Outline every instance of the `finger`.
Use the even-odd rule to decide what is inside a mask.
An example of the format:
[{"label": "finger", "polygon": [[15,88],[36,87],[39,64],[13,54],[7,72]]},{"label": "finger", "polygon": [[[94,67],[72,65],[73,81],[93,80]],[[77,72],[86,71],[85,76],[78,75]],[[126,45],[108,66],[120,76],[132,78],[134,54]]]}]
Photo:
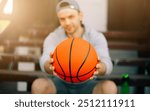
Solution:
[{"label": "finger", "polygon": [[99,72],[96,70],[93,75],[98,75]]},{"label": "finger", "polygon": [[51,65],[54,61],[54,59],[52,58],[50,58],[49,62]]},{"label": "finger", "polygon": [[91,79],[89,80],[91,80],[95,77],[93,76],[89,78]]},{"label": "finger", "polygon": [[98,62],[100,62],[100,59],[98,55]]},{"label": "finger", "polygon": [[50,64],[49,69],[52,70],[52,65],[51,66]]},{"label": "finger", "polygon": [[57,76],[57,74],[54,70],[53,73],[53,75]]},{"label": "finger", "polygon": [[99,62],[96,66],[97,70],[98,69],[100,68],[100,64]]},{"label": "finger", "polygon": [[52,71],[54,71],[55,67],[54,69],[54,66],[50,65],[49,69]]},{"label": "finger", "polygon": [[54,57],[53,56],[53,52],[50,52],[50,58]]}]

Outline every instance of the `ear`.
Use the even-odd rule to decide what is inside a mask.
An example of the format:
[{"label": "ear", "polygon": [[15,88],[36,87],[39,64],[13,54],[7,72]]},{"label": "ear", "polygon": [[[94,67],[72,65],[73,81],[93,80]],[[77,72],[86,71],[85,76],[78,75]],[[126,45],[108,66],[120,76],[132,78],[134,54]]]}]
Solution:
[{"label": "ear", "polygon": [[79,12],[80,20],[83,21],[83,12],[81,11]]}]

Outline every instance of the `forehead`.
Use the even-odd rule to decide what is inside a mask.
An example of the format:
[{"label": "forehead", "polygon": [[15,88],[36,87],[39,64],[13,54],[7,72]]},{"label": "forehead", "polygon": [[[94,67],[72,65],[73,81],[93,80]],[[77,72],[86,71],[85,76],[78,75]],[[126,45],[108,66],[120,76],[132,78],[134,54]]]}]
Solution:
[{"label": "forehead", "polygon": [[60,17],[66,17],[72,15],[77,15],[78,13],[78,11],[74,9],[68,8],[60,10],[57,14],[59,18]]}]

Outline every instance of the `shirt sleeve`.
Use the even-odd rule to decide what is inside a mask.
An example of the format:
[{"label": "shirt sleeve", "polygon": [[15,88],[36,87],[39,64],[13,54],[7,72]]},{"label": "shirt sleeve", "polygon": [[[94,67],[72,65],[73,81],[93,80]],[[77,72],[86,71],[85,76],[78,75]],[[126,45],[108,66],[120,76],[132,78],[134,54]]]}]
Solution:
[{"label": "shirt sleeve", "polygon": [[52,33],[50,34],[49,34],[47,38],[44,40],[43,47],[43,52],[41,57],[39,61],[40,62],[40,66],[42,71],[46,72],[44,68],[44,65],[46,61],[50,59],[50,52],[53,52],[55,48],[54,34]]},{"label": "shirt sleeve", "polygon": [[107,41],[105,37],[102,33],[98,33],[94,35],[96,35],[94,38],[94,46],[99,57],[101,62],[103,62],[106,66],[106,73],[104,74],[109,75],[112,71],[113,67],[111,59],[109,53],[108,45]]}]

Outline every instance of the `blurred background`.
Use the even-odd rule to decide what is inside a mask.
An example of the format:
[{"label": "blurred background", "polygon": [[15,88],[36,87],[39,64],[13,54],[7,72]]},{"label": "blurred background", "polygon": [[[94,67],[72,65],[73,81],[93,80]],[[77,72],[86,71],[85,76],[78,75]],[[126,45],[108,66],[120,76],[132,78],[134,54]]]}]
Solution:
[{"label": "blurred background", "polygon": [[[98,79],[104,79],[108,78],[113,80],[118,84],[119,93],[131,93],[136,94],[140,93],[143,94],[150,93],[150,6],[150,1],[148,0],[86,0],[75,0],[80,4],[81,9],[84,13],[84,23],[89,25],[94,28],[98,31],[103,33],[108,41],[108,45],[110,50],[110,54],[114,67],[114,69],[110,77],[98,77]],[[47,35],[60,25],[59,24],[56,14],[55,10],[56,4],[61,0],[0,0],[0,93],[31,93],[31,85],[34,79],[41,76],[45,75],[41,70],[39,66],[39,57],[41,56],[42,50],[43,41]]]}]

